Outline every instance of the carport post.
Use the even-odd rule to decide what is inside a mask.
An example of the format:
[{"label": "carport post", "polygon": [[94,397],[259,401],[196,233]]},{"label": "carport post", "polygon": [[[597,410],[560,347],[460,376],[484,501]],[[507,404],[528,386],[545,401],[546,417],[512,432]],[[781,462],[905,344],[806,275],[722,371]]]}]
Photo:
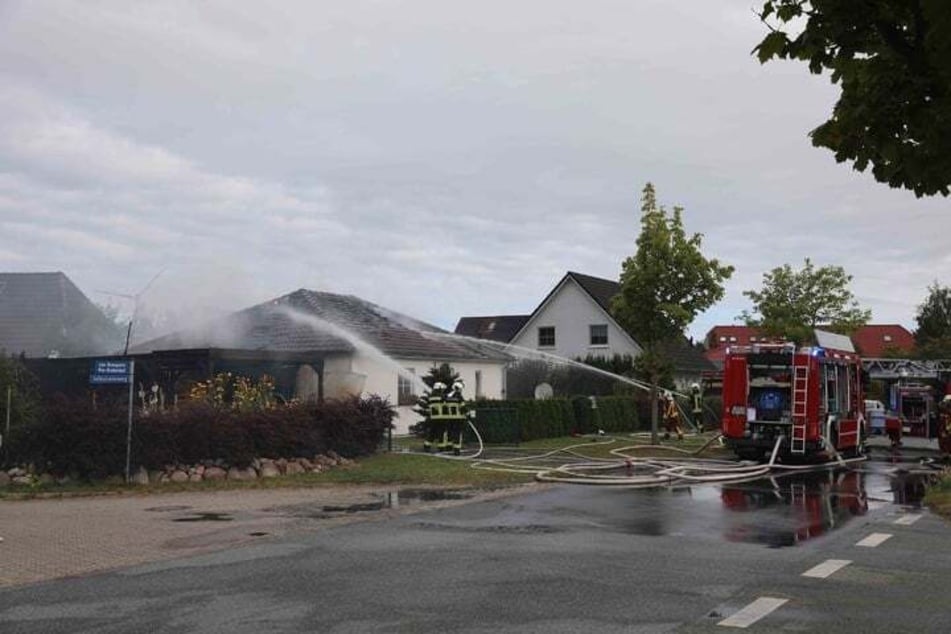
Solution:
[{"label": "carport post", "polygon": [[133,396],[134,380],[134,359],[130,361],[128,380],[129,389],[128,398],[128,415],[127,440],[125,470],[125,480],[128,485],[130,481],[131,439],[132,435]]}]

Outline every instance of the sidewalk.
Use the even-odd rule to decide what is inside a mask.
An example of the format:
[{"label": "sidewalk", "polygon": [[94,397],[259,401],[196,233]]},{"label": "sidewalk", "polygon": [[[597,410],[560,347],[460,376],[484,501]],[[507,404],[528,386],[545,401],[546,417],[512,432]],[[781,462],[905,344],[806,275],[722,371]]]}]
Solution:
[{"label": "sidewalk", "polygon": [[383,519],[407,513],[454,505],[511,494],[525,489],[518,487],[487,492],[473,490],[471,498],[427,501],[424,494],[409,500],[396,496],[397,486],[376,485],[296,489],[270,489],[43,499],[0,502],[0,587],[41,581],[224,549],[247,542],[369,519]]}]

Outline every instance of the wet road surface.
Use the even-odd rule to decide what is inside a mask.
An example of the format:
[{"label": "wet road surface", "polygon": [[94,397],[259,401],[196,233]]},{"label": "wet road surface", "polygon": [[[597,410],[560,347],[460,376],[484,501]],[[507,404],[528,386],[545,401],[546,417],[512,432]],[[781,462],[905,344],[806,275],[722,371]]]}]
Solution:
[{"label": "wet road surface", "polygon": [[[945,632],[951,596],[951,530],[946,522],[919,509],[927,473],[916,464],[872,461],[853,469],[765,478],[738,484],[649,491],[561,485],[530,494],[280,538],[209,555],[139,566],[117,572],[0,591],[0,632],[199,632],[322,631],[609,632],[722,631],[726,625],[749,621],[752,631]],[[382,491],[373,501],[354,506],[306,505],[280,509],[282,513],[376,515],[413,499]],[[204,514],[200,508],[155,511],[168,521],[229,522],[227,514]]]}]

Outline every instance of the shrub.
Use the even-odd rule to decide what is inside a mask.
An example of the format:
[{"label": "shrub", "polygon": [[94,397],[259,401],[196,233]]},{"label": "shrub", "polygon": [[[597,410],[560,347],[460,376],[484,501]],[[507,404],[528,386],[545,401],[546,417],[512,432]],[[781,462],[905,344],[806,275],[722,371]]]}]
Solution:
[{"label": "shrub", "polygon": [[[266,409],[240,409],[216,407],[207,401],[186,402],[173,410],[139,416],[133,424],[132,466],[159,469],[170,464],[193,464],[208,460],[220,459],[229,465],[248,466],[255,457],[287,458],[309,457],[332,450],[343,456],[352,457],[371,454],[380,446],[395,416],[395,409],[384,399],[372,396],[367,398],[353,397],[316,403],[298,403]],[[58,395],[49,401],[38,422],[30,427],[23,444],[24,462],[32,462],[42,469],[58,473],[71,473],[90,479],[125,473],[127,410],[118,404],[95,407],[88,399],[68,399]]]}]

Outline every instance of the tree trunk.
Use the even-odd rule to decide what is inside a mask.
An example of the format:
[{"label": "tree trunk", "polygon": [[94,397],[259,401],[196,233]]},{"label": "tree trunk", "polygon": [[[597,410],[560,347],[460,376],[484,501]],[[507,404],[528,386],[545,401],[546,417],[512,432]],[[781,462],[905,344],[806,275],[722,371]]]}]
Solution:
[{"label": "tree trunk", "polygon": [[657,407],[658,401],[658,395],[657,376],[653,372],[651,377],[650,402],[651,426],[651,443],[655,445],[659,444],[658,431],[658,411]]}]

